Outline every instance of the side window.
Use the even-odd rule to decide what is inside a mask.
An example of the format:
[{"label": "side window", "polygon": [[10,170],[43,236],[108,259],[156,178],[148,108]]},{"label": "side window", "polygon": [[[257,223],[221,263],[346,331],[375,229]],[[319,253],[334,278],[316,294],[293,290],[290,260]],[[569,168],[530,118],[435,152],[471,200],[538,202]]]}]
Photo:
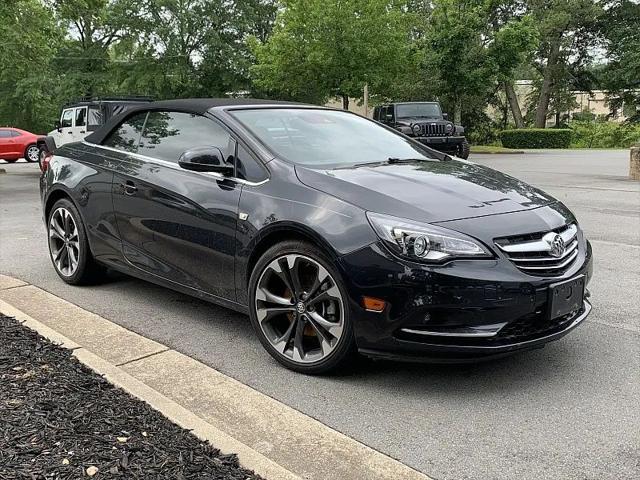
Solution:
[{"label": "side window", "polygon": [[18,131],[14,130],[11,131],[11,136],[14,137],[18,137],[22,136],[22,133]]},{"label": "side window", "polygon": [[380,107],[375,107],[374,110],[373,115],[373,119],[375,120],[379,120],[379,117]]},{"label": "side window", "polygon": [[73,109],[69,109],[64,111],[61,118],[61,127],[64,128],[68,128],[72,127],[73,117],[74,113]]},{"label": "side window", "polygon": [[136,152],[145,120],[147,116],[147,112],[139,113],[127,119],[112,131],[103,143],[103,145],[129,152]]},{"label": "side window", "polygon": [[75,109],[75,126],[78,127],[82,126],[86,126],[87,107],[82,107],[84,108],[79,108]]},{"label": "side window", "polygon": [[7,130],[0,130],[0,138],[10,138],[12,135],[11,131]]},{"label": "side window", "polygon": [[239,142],[237,147],[236,170],[236,177],[253,182],[259,182],[268,178],[267,172],[257,159],[254,158]]},{"label": "side window", "polygon": [[390,116],[388,120],[390,122],[391,122],[395,121],[394,108],[394,106],[392,105],[388,105],[390,106],[387,106],[385,114]]},{"label": "side window", "polygon": [[102,113],[100,107],[90,107],[88,113],[88,125],[91,127],[101,126],[104,122]]},{"label": "side window", "polygon": [[177,163],[181,155],[187,150],[198,147],[213,146],[220,148],[227,159],[234,151],[229,149],[234,143],[230,134],[221,126],[212,120],[199,115],[179,112],[150,112],[142,136],[138,153],[163,160]]}]

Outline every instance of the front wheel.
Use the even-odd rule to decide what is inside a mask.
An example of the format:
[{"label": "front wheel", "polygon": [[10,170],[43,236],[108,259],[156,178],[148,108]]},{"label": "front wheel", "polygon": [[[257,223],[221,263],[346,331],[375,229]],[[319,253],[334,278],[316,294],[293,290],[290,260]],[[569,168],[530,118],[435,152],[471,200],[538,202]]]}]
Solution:
[{"label": "front wheel", "polygon": [[33,144],[28,146],[25,150],[24,157],[28,162],[33,163],[38,162],[39,160],[40,153],[40,149],[37,145]]},{"label": "front wheel", "polygon": [[276,245],[268,250],[257,263],[250,280],[250,315],[253,326],[263,346],[277,361],[292,370],[309,374],[321,374],[335,369],[345,362],[354,349],[353,331],[345,289],[339,274],[330,261],[319,249],[307,243],[289,241]]},{"label": "front wheel", "polygon": [[458,150],[457,155],[458,157],[467,160],[470,154],[470,145],[466,139],[458,146]]}]

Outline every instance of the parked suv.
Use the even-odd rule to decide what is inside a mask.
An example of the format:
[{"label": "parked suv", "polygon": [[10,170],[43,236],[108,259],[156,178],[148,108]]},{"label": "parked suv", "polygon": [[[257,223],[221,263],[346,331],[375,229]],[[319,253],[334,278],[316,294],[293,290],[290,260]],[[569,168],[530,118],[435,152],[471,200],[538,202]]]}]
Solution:
[{"label": "parked suv", "polygon": [[402,102],[375,107],[373,119],[394,128],[408,136],[413,137],[432,148],[455,155],[460,158],[467,159],[469,155],[469,145],[464,135],[464,127],[457,125],[448,120],[447,114],[443,113],[438,102]]},{"label": "parked suv", "polygon": [[103,125],[109,119],[131,108],[151,101],[153,99],[146,97],[133,97],[113,97],[84,99],[70,103],[64,106],[59,119],[55,125],[55,129],[47,134],[55,141],[55,146],[59,147],[65,144],[80,141]]}]

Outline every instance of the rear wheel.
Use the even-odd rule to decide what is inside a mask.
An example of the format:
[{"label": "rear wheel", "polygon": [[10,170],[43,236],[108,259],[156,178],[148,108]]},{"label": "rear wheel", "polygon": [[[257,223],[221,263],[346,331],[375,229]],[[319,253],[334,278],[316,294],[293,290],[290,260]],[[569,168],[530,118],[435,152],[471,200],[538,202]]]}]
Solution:
[{"label": "rear wheel", "polygon": [[257,263],[250,280],[250,314],[253,326],[262,344],[275,359],[288,368],[302,373],[315,374],[325,373],[338,367],[349,357],[353,350],[353,330],[344,288],[339,274],[332,265],[331,261],[318,249],[308,243],[291,241],[279,244],[268,250]]},{"label": "rear wheel", "polygon": [[35,144],[30,144],[25,150],[24,158],[29,162],[34,163],[39,161],[40,153],[40,148]]},{"label": "rear wheel", "polygon": [[102,276],[103,268],[96,264],[90,251],[84,226],[78,211],[74,204],[69,199],[60,199],[52,206],[47,223],[49,252],[51,260],[58,275],[67,283],[77,285],[94,283]]}]

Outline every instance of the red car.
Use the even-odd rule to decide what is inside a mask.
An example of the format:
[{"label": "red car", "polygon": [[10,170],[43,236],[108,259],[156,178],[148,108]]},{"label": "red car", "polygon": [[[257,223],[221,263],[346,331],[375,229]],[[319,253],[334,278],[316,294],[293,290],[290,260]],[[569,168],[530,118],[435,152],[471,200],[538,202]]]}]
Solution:
[{"label": "red car", "polygon": [[39,159],[39,150],[38,141],[42,142],[44,137],[16,128],[0,128],[0,158],[12,163],[21,158],[25,158],[29,162],[37,162]]}]

